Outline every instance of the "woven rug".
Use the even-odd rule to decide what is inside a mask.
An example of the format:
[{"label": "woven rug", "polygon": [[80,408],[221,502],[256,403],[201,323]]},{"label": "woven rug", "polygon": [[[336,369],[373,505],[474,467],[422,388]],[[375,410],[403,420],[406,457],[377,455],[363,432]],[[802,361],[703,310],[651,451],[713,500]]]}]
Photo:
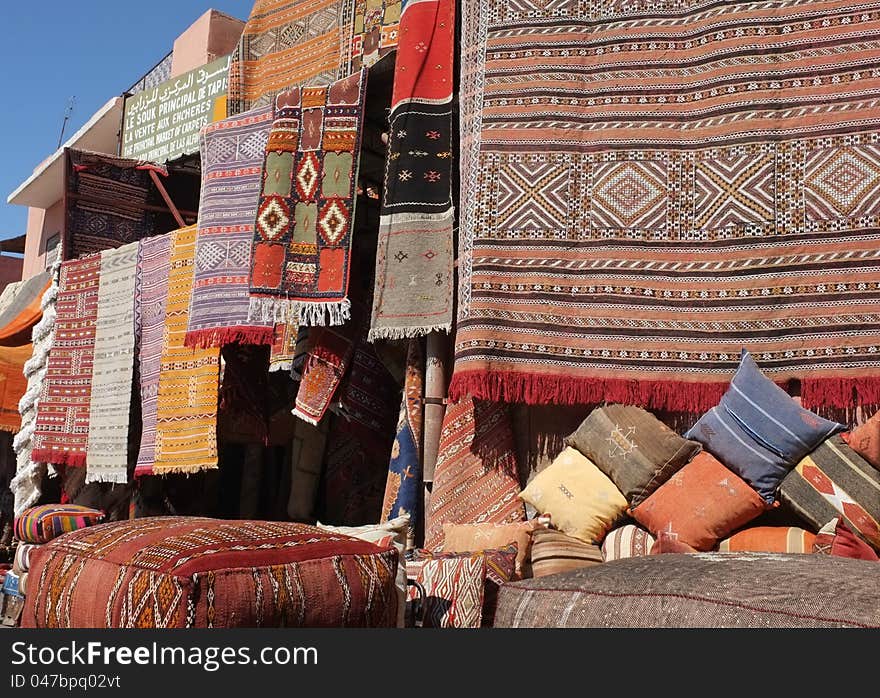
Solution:
[{"label": "woven rug", "polygon": [[137,269],[139,243],[135,242],[116,249],[106,250],[101,254],[92,378],[92,396],[90,404],[85,483],[96,482],[126,483],[128,479],[128,443],[135,346],[135,281]]},{"label": "woven rug", "polygon": [[249,297],[249,270],[255,216],[262,180],[262,165],[273,114],[272,106],[257,109],[205,126],[200,135],[202,175],[194,274],[195,278],[185,343],[192,347],[217,347],[233,342],[253,344],[270,344],[273,336],[272,324],[248,321]]},{"label": "woven rug", "polygon": [[425,534],[425,549],[434,550],[443,548],[443,523],[507,523],[525,520],[524,504],[518,497],[520,490],[514,439],[509,414],[506,405],[465,399],[458,403],[448,405],[443,421]]},{"label": "woven rug", "polygon": [[328,84],[375,63],[397,44],[402,0],[312,0],[295,2],[280,2],[276,0],[256,0],[230,63],[227,111],[229,116],[239,114],[257,106],[270,105],[277,94],[294,87]]},{"label": "woven rug", "polygon": [[877,3],[800,2],[732,3],[522,3],[503,0],[464,0],[462,43],[462,189],[464,196],[459,258],[460,294],[452,396],[557,404],[626,402],[657,409],[701,412],[715,405],[734,373],[742,347],[753,352],[763,371],[780,384],[798,378],[805,407],[843,407],[880,402],[880,307],[880,195],[880,111],[875,74],[880,32]]},{"label": "woven rug", "polygon": [[118,247],[148,237],[154,233],[156,213],[142,209],[144,204],[159,204],[150,175],[150,170],[167,177],[167,170],[157,164],[71,149],[69,153],[72,170],[68,178],[66,239],[61,242],[63,260],[75,259],[84,255]]},{"label": "woven rug", "polygon": [[54,341],[49,354],[46,374],[37,406],[36,424],[31,456],[34,461],[64,465],[85,466],[88,441],[91,393],[92,370],[94,355],[101,259],[98,253],[79,260],[64,262],[61,267],[57,303]]},{"label": "woven rug", "polygon": [[361,71],[327,86],[294,89],[278,96],[264,164],[264,183],[256,219],[251,271],[251,318],[301,325],[341,325],[351,316],[348,293],[351,244],[367,71]]},{"label": "woven rug", "polygon": [[452,175],[453,129],[452,106],[455,34],[455,0],[430,0],[407,3],[401,19],[401,40],[397,50],[384,189],[381,212],[374,299],[370,339],[415,337],[437,330],[451,331],[453,310],[453,230]]},{"label": "woven rug", "polygon": [[21,415],[19,411],[19,402],[27,390],[27,380],[24,374],[25,363],[31,358],[33,351],[33,345],[29,343],[18,347],[0,347],[0,431],[17,432],[21,426]]},{"label": "woven rug", "polygon": [[269,367],[269,372],[283,371],[288,372],[292,370],[293,362],[297,352],[297,345],[299,341],[299,334],[297,326],[286,323],[279,323],[273,326],[273,340],[270,348]]},{"label": "woven rug", "polygon": [[54,471],[54,467],[31,458],[36,422],[37,408],[48,366],[48,358],[54,337],[60,268],[60,261],[57,257],[51,272],[52,283],[43,295],[40,305],[42,317],[31,330],[33,354],[24,364],[24,375],[27,381],[27,388],[18,404],[21,417],[21,426],[12,443],[16,461],[16,472],[10,484],[14,500],[14,512],[16,517],[40,499],[45,476],[50,469]]},{"label": "woven rug", "polygon": [[331,328],[313,328],[310,337],[310,346],[303,363],[302,375],[296,397],[293,415],[313,425],[317,425],[325,415],[334,397],[351,362],[355,343],[351,335],[350,324],[338,329]]},{"label": "woven rug", "polygon": [[135,470],[135,477],[151,474],[155,457],[157,403],[167,299],[171,248],[173,232],[141,241],[138,253],[135,294],[140,396],[141,400],[141,438]]},{"label": "woven rug", "polygon": [[217,468],[217,450],[216,427],[218,407],[219,373],[219,348],[195,349],[184,346],[190,295],[193,287],[193,269],[195,252],[196,226],[189,226],[175,231],[172,238],[168,287],[157,399],[155,453],[152,474],[191,473]]},{"label": "woven rug", "polygon": [[388,520],[410,513],[411,528],[408,539],[409,548],[414,547],[416,526],[421,518],[423,496],[421,443],[422,444],[424,381],[424,356],[420,339],[411,339],[408,344],[404,385],[395,439],[392,447],[382,511],[382,520]]}]

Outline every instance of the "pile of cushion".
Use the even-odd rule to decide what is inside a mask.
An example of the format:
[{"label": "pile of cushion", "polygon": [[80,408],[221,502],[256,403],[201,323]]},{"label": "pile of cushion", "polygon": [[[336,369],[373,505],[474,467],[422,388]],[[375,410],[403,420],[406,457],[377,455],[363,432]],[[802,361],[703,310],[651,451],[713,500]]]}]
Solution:
[{"label": "pile of cushion", "polygon": [[[877,561],[880,548],[880,474],[876,459],[880,452],[880,439],[874,438],[878,424],[866,423],[861,429],[845,435],[846,426],[807,411],[761,372],[752,357],[744,351],[738,370],[719,405],[707,412],[682,437],[640,407],[609,405],[596,408],[566,440],[563,452],[531,481],[519,496],[551,521],[572,551],[580,549],[578,567],[638,555],[708,551],[735,552],[823,553]],[[751,525],[760,516],[781,508],[799,519],[801,526]],[[861,455],[876,458],[873,465]]]},{"label": "pile of cushion", "polygon": [[7,571],[3,581],[2,616],[4,625],[17,626],[30,583],[32,559],[35,552],[63,534],[89,527],[102,521],[106,515],[102,511],[83,506],[71,504],[47,504],[30,507],[14,520],[14,542],[15,548],[14,559],[11,569]]}]

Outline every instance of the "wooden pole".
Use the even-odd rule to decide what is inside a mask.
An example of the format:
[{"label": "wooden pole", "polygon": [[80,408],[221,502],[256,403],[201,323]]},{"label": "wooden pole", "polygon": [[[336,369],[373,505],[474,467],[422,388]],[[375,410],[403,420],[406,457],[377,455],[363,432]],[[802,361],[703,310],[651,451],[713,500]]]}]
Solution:
[{"label": "wooden pole", "polygon": [[159,178],[155,170],[150,169],[149,174],[172,214],[180,227],[182,228],[186,226],[185,222],[177,208]]},{"label": "wooden pole", "polygon": [[424,508],[425,530],[428,530],[428,516],[430,509],[430,498],[438,455],[441,430],[446,408],[447,384],[447,349],[448,337],[445,333],[433,332],[427,336],[425,380],[423,451]]}]

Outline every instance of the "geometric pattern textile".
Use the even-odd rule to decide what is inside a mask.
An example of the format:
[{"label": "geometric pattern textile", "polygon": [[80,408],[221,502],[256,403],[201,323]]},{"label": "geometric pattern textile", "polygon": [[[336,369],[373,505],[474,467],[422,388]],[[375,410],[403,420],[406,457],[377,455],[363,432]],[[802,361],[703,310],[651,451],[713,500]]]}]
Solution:
[{"label": "geometric pattern textile", "polygon": [[154,234],[157,218],[156,212],[143,209],[145,205],[159,205],[157,189],[151,179],[150,171],[167,178],[169,172],[163,167],[154,163],[71,149],[69,153],[71,167],[67,181],[68,191],[66,218],[66,237],[61,242],[60,254],[65,261],[138,241]]},{"label": "geometric pattern textile", "polygon": [[31,553],[31,579],[36,581],[22,614],[22,627],[220,628],[225,627],[394,627],[397,605],[395,578],[398,552],[391,546],[380,547],[373,543],[295,523],[263,521],[228,521],[195,517],[151,517],[100,525],[68,534]]},{"label": "geometric pattern textile", "polygon": [[374,64],[397,45],[402,0],[319,0],[292,2],[278,2],[274,0],[256,0],[249,18],[231,58],[227,107],[227,116],[237,115],[257,107],[270,105],[279,92],[296,87],[328,84]]},{"label": "geometric pattern textile", "polygon": [[196,227],[190,226],[176,231],[172,235],[170,265],[156,408],[155,454],[152,474],[190,473],[217,468],[217,446],[216,431],[219,385],[219,348],[194,349],[184,346],[189,305],[193,284],[193,265],[195,253]]},{"label": "geometric pattern textile", "polygon": [[441,430],[438,460],[435,469],[434,483],[427,520],[424,548],[437,551],[443,547],[443,523],[511,523],[525,520],[524,504],[518,497],[520,490],[514,440],[509,413],[505,405],[467,400],[447,406]]},{"label": "geometric pattern textile", "polygon": [[263,158],[273,116],[272,105],[204,126],[201,135],[202,178],[195,263],[195,278],[185,345],[196,347],[218,347],[235,341],[251,344],[269,344],[272,340],[272,325],[248,321],[249,299],[248,279],[255,214],[260,192]]},{"label": "geometric pattern textile", "polygon": [[92,368],[94,356],[101,255],[94,254],[82,259],[62,262],[56,308],[55,338],[49,354],[48,366],[38,403],[36,425],[31,456],[33,461],[85,467],[89,427]]},{"label": "geometric pattern textile", "polygon": [[151,474],[155,455],[157,403],[168,291],[169,270],[173,232],[142,240],[139,247],[135,298],[138,354],[141,410],[141,438],[135,470],[135,477]]},{"label": "geometric pattern textile", "polygon": [[880,551],[880,473],[848,446],[840,436],[833,436],[806,457],[787,475],[779,489],[779,495],[785,505],[792,509],[816,531],[833,518],[841,517],[849,529],[876,549]]},{"label": "geometric pattern textile", "polygon": [[362,71],[329,85],[292,89],[276,97],[275,115],[265,152],[262,189],[256,214],[250,281],[251,297],[250,317],[299,325],[341,325],[350,317],[349,270],[365,97],[367,70]]},{"label": "geometric pattern textile", "polygon": [[453,127],[452,108],[455,44],[455,0],[423,0],[406,3],[401,20],[401,38],[397,51],[388,135],[389,139],[376,262],[376,286],[369,339],[397,339],[420,336],[433,331],[451,331],[453,310],[453,239],[454,211],[452,197]]},{"label": "geometric pattern textile", "polygon": [[418,574],[417,582],[424,590],[423,627],[438,628],[479,628],[481,624],[485,590],[486,560],[484,555],[433,558],[426,561]]},{"label": "geometric pattern textile", "polygon": [[459,294],[455,370],[449,395],[540,404],[617,402],[700,414],[718,403],[743,348],[752,351],[770,379],[782,385],[798,379],[805,408],[880,404],[880,100],[874,86],[880,3],[851,4],[781,0],[764,3],[620,3],[466,0],[462,1],[461,186],[464,195],[459,244]]},{"label": "geometric pattern textile", "polygon": [[90,409],[85,482],[127,483],[129,422],[131,405],[135,342],[135,284],[139,243],[134,242],[115,249],[104,250],[101,254],[101,267],[99,287]]}]

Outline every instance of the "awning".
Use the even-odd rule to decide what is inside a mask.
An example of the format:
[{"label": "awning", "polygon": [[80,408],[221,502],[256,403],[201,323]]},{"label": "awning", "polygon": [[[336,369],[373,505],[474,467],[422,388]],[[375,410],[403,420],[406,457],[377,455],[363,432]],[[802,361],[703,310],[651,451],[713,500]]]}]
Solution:
[{"label": "awning", "polygon": [[0,346],[20,345],[30,341],[30,336],[24,333],[32,328],[43,315],[40,307],[42,296],[51,283],[50,272],[45,271],[21,283],[16,290],[13,298],[9,303],[0,313]]},{"label": "awning", "polygon": [[27,389],[27,381],[24,376],[24,363],[31,358],[33,350],[32,344],[29,343],[18,347],[0,347],[0,431],[17,432],[21,426],[21,419],[18,408],[18,404]]}]

